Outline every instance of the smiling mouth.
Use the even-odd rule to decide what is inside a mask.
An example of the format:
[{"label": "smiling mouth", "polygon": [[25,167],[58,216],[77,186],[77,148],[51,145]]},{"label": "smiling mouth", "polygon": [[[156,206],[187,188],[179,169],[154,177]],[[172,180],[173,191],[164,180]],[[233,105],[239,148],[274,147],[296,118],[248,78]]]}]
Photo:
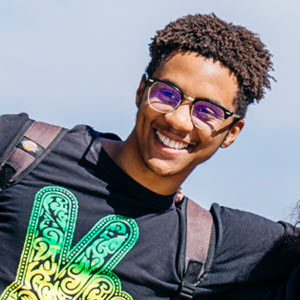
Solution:
[{"label": "smiling mouth", "polygon": [[181,142],[171,139],[163,134],[157,130],[156,130],[155,134],[159,141],[165,146],[172,149],[176,150],[180,150],[187,149],[189,146],[189,144],[182,142]]}]

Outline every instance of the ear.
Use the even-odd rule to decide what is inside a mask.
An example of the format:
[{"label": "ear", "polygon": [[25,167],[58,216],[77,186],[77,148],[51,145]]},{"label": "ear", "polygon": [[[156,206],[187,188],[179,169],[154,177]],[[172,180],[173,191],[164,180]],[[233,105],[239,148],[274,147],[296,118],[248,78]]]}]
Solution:
[{"label": "ear", "polygon": [[225,138],[223,142],[220,147],[223,148],[225,148],[231,145],[236,139],[243,128],[245,123],[244,119],[237,121],[230,129]]},{"label": "ear", "polygon": [[140,81],[139,86],[136,92],[136,106],[139,107],[141,103],[143,94],[146,87],[146,77],[144,73],[143,76],[142,76]]}]

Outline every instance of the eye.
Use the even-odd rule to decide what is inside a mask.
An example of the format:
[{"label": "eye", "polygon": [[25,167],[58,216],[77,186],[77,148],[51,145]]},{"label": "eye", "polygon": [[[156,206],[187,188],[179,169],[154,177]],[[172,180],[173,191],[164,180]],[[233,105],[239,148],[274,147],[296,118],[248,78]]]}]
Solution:
[{"label": "eye", "polygon": [[208,118],[212,118],[216,117],[216,112],[209,107],[203,106],[202,106],[199,111],[200,114],[204,115]]},{"label": "eye", "polygon": [[163,99],[167,100],[174,99],[175,97],[174,93],[171,90],[167,89],[161,89],[159,92],[160,97]]},{"label": "eye", "polygon": [[223,119],[224,115],[223,110],[221,109],[217,106],[211,103],[207,102],[199,102],[201,101],[194,103],[193,113],[195,116],[201,119]]},{"label": "eye", "polygon": [[203,125],[208,126],[213,131],[224,118],[224,113],[222,109],[216,105],[212,103],[204,101],[198,101],[194,103],[192,110],[192,118],[194,123],[196,127],[201,128],[203,128]]},{"label": "eye", "polygon": [[181,99],[181,95],[172,87],[168,85],[163,83],[157,82],[152,86],[150,96],[152,98],[156,98],[164,104],[169,105],[173,107],[177,106]]}]

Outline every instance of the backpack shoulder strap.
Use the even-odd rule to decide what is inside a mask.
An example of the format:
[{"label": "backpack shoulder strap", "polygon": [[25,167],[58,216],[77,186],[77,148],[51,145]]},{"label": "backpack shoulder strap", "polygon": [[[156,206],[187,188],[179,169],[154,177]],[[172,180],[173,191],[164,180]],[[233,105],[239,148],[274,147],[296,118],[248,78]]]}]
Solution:
[{"label": "backpack shoulder strap", "polygon": [[17,136],[14,138],[1,158],[0,163],[0,190],[5,189],[12,185],[16,184],[41,162],[44,157],[55,147],[62,138],[67,130],[61,127],[41,122],[29,120],[24,125]]},{"label": "backpack shoulder strap", "polygon": [[185,259],[184,266],[185,270],[181,284],[174,299],[175,300],[192,299],[196,286],[202,282],[210,270],[212,263],[215,250],[215,228],[213,223],[213,219],[209,211],[203,208],[191,199],[185,199],[184,207],[186,218],[186,231],[185,254]]},{"label": "backpack shoulder strap", "polygon": [[186,245],[185,266],[185,270],[189,269],[188,268],[189,261],[197,261],[202,262],[203,266],[201,270],[201,276],[204,271],[204,264],[206,261],[208,254],[209,247],[212,229],[213,224],[213,220],[211,215],[209,211],[203,208],[191,199],[188,199],[187,204],[187,238]]}]

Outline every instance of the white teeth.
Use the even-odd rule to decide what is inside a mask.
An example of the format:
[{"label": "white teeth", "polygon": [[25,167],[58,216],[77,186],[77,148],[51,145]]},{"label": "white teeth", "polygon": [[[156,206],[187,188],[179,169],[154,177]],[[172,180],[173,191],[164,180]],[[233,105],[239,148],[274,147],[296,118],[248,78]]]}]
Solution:
[{"label": "white teeth", "polygon": [[164,135],[158,131],[156,131],[156,134],[160,141],[166,146],[173,149],[179,150],[184,149],[188,147],[188,145],[189,144],[180,142],[173,140],[172,140],[168,137]]}]

